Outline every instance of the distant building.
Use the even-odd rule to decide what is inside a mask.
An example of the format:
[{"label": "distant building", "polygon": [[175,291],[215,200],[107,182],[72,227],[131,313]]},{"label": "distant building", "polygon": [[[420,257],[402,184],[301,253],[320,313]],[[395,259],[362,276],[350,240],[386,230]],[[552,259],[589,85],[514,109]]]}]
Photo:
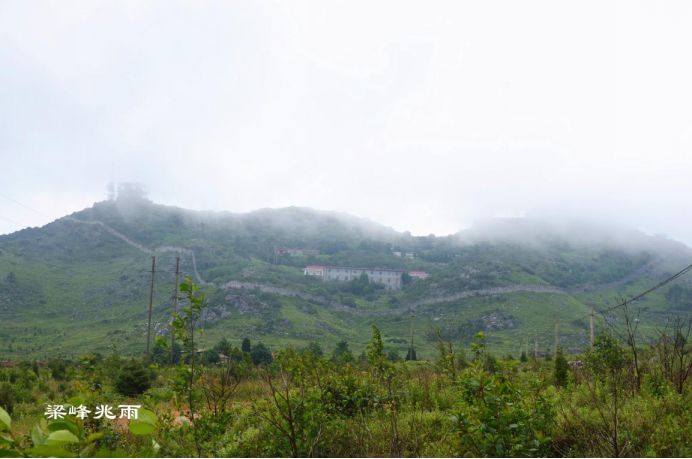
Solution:
[{"label": "distant building", "polygon": [[421,271],[412,271],[408,272],[409,275],[410,276],[415,279],[425,279],[429,277],[429,275],[427,272]]},{"label": "distant building", "polygon": [[345,267],[323,266],[313,266],[304,267],[304,274],[308,276],[313,276],[321,278],[322,280],[337,281],[349,281],[359,278],[362,274],[366,274],[370,282],[383,285],[388,290],[399,290],[402,286],[401,276],[404,271],[384,268],[363,268]]},{"label": "distant building", "polygon": [[313,276],[324,277],[325,273],[325,266],[306,266],[304,269],[304,274],[308,276]]},{"label": "distant building", "polygon": [[317,249],[295,248],[278,248],[274,250],[275,255],[304,256],[316,256],[320,254],[320,251]]},{"label": "distant building", "polygon": [[393,251],[392,254],[397,257],[403,257],[409,259],[414,259],[415,257],[415,253],[413,252],[407,252]]}]

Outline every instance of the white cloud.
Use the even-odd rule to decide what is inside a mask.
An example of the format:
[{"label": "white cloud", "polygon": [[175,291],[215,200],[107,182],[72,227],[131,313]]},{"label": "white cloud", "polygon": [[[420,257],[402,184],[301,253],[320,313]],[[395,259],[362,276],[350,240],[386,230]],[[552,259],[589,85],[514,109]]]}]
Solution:
[{"label": "white cloud", "polygon": [[[521,215],[543,209],[606,216],[640,228],[692,242],[692,219],[679,209],[680,197],[690,193],[692,111],[692,65],[687,57],[692,11],[685,2],[422,2],[42,2],[5,1],[0,7],[0,155],[5,166],[2,191],[56,218],[102,197],[107,180],[139,180],[148,184],[155,200],[188,207],[243,211],[261,207],[297,205],[346,211],[420,234],[451,232],[482,216]],[[0,197],[0,212],[16,223],[0,219],[0,233],[48,221],[24,214],[16,204]]]}]

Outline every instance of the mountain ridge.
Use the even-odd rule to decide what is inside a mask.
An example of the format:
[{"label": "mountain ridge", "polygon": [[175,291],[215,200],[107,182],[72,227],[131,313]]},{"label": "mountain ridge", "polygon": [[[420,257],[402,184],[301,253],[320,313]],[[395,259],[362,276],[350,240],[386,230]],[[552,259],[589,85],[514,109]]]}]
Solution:
[{"label": "mountain ridge", "polygon": [[[622,247],[581,245],[558,237],[523,246],[515,238],[463,238],[463,233],[443,237],[413,236],[356,217],[304,208],[263,209],[240,215],[187,210],[145,202],[101,202],[41,227],[0,236],[0,293],[0,312],[5,320],[0,329],[0,337],[13,343],[0,353],[80,350],[104,351],[116,335],[127,353],[142,348],[141,338],[150,256],[157,255],[155,326],[158,334],[165,334],[172,287],[175,254],[183,256],[183,271],[209,289],[210,307],[206,320],[208,340],[223,336],[234,340],[257,334],[271,344],[299,344],[314,340],[332,343],[345,338],[357,347],[365,343],[368,323],[376,320],[401,352],[408,333],[409,311],[415,309],[420,328],[445,328],[446,336],[464,340],[472,328],[489,328],[489,342],[499,350],[516,348],[511,343],[539,321],[544,325],[546,312],[563,314],[565,321],[583,316],[591,305],[654,283],[689,259],[690,249],[674,241],[661,241],[646,235],[637,236],[645,250],[626,250]],[[302,275],[302,266],[316,263],[429,271],[430,278],[412,283],[399,292],[362,291],[347,283],[323,283]],[[672,307],[662,292],[647,304],[652,328],[667,314],[687,311],[688,303]],[[565,343],[575,347],[584,345],[583,325],[565,326]],[[293,247],[320,249],[320,255],[296,257],[277,255],[276,248]],[[47,326],[58,322],[75,335],[67,342]],[[39,345],[21,337],[20,331],[43,336]],[[395,251],[415,252],[414,260],[394,256]],[[430,339],[420,345],[429,351],[435,345]],[[91,330],[80,331],[80,323]]]}]

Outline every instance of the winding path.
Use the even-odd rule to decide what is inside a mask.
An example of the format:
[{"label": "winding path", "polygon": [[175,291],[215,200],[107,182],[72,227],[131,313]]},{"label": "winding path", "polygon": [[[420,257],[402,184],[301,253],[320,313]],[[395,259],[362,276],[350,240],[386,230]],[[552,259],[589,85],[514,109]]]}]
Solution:
[{"label": "winding path", "polygon": [[220,286],[220,287],[227,290],[233,289],[246,290],[259,290],[260,292],[274,294],[284,296],[296,297],[307,300],[329,305],[336,309],[351,312],[358,312],[358,310],[350,306],[332,301],[327,298],[317,295],[287,288],[273,286],[265,284],[250,282],[230,281]]},{"label": "winding path", "polygon": [[175,246],[162,246],[154,249],[150,249],[132,240],[110,226],[100,221],[90,220],[82,220],[71,217],[65,217],[66,220],[82,224],[92,225],[96,225],[101,227],[114,236],[138,250],[149,255],[153,255],[156,253],[180,253],[191,257],[193,271],[198,284],[215,286],[215,284],[204,280],[198,272],[195,254],[193,250],[187,248]]},{"label": "winding path", "polygon": [[485,289],[471,290],[445,296],[440,296],[418,301],[411,304],[412,307],[455,301],[471,297],[480,296],[489,296],[513,293],[539,293],[562,294],[570,294],[564,290],[556,287],[530,284],[519,284],[510,286],[498,287],[494,287]]},{"label": "winding path", "polygon": [[[598,289],[602,287],[614,288],[627,282],[642,274],[652,266],[648,264],[619,280],[605,284],[590,284],[569,289],[562,289],[552,286],[528,284],[523,284],[466,291],[444,296],[433,297],[411,303],[408,307],[414,307],[449,302],[477,296],[489,296],[522,292],[530,293],[562,294],[564,295]],[[198,283],[202,285],[217,286],[214,282],[206,282],[198,272],[195,254],[192,249],[176,246],[162,246],[152,249],[134,241],[105,223],[94,220],[82,220],[71,217],[64,218],[75,223],[99,226],[112,235],[138,250],[151,256],[157,253],[179,253],[190,257],[195,278]],[[336,309],[353,312],[358,310],[349,306],[333,302],[323,297],[300,291],[261,283],[230,281],[218,286],[225,289],[256,289],[262,292],[286,296],[298,297],[306,300],[329,304]]]}]

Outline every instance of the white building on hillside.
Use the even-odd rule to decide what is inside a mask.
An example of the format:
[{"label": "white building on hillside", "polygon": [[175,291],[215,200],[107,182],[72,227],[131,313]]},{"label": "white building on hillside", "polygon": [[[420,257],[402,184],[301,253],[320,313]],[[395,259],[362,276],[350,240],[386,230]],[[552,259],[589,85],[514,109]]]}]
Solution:
[{"label": "white building on hillside", "polygon": [[411,271],[408,273],[412,278],[417,279],[425,279],[429,277],[429,275],[427,272],[421,271]]},{"label": "white building on hillside", "polygon": [[304,269],[304,274],[310,276],[316,276],[323,277],[325,273],[325,267],[323,266],[306,266]]},{"label": "white building on hillside", "polygon": [[323,266],[316,266],[306,266],[304,269],[304,275],[320,277],[322,280],[339,281],[350,281],[359,277],[363,274],[367,275],[370,282],[381,284],[388,290],[396,290],[401,289],[402,285],[401,275],[403,274],[404,270],[399,270],[383,268],[363,268],[345,267]]}]

